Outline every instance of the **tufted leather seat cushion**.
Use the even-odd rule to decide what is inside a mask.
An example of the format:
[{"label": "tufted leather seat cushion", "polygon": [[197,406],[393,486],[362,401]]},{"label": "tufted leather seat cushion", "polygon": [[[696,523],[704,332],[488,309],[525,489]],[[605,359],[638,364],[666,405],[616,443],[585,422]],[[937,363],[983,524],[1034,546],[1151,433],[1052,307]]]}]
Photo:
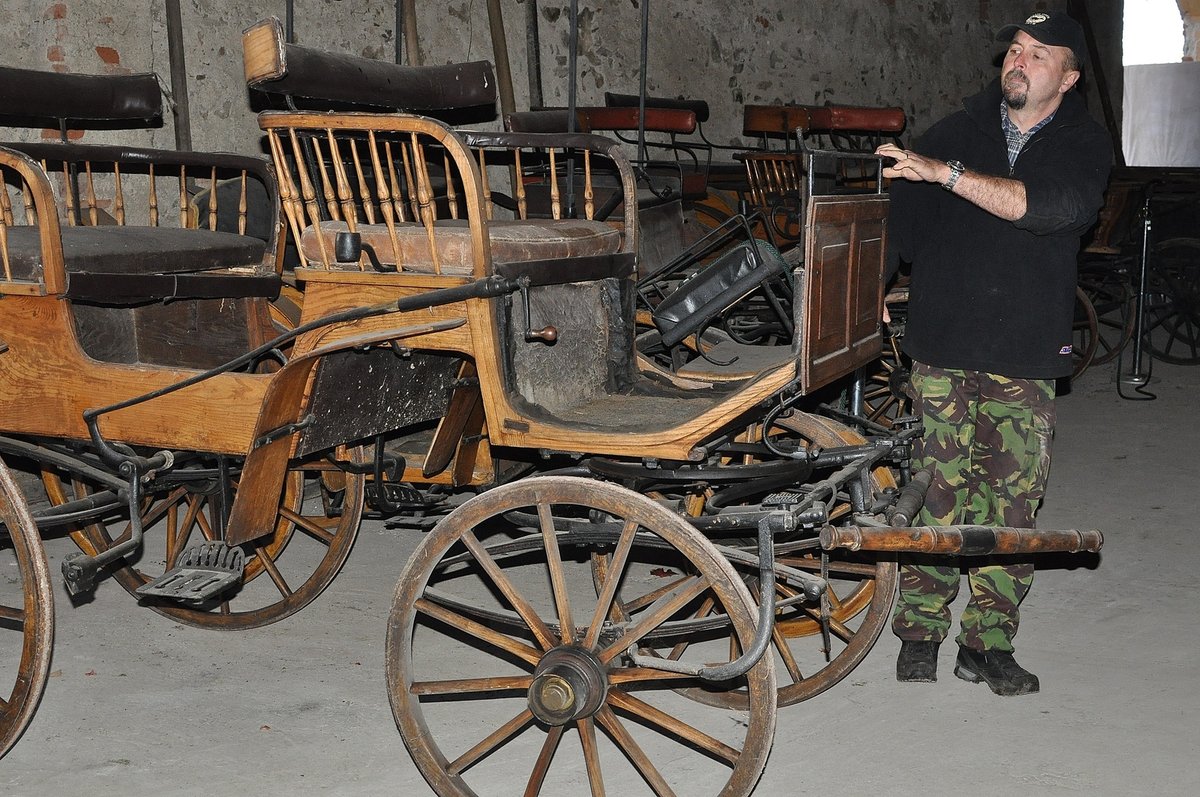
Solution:
[{"label": "tufted leather seat cushion", "polygon": [[[621,232],[607,223],[580,219],[539,219],[522,221],[498,220],[489,222],[487,227],[493,263],[551,260],[613,254],[620,250]],[[395,224],[397,248],[393,246],[391,234],[385,224],[358,224],[357,228],[365,245],[370,245],[381,263],[398,267],[403,271],[435,273],[428,232],[423,225],[408,222]],[[470,228],[466,220],[439,220],[434,227],[434,238],[442,273],[453,275],[470,275],[473,269]],[[309,263],[320,264],[322,260],[317,228],[309,227],[302,233],[301,254]],[[342,221],[324,221],[318,227],[331,261],[336,234],[349,228]],[[338,268],[357,269],[354,264],[332,264]]]}]

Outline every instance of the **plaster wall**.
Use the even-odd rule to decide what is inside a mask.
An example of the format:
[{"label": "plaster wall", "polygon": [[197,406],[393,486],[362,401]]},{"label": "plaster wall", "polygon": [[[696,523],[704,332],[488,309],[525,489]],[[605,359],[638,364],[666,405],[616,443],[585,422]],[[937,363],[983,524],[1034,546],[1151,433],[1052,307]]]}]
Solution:
[{"label": "plaster wall", "polygon": [[[992,77],[1003,45],[994,41],[994,30],[1037,9],[1065,8],[1067,2],[1014,0],[745,0],[734,4],[713,0],[650,0],[647,88],[650,95],[706,98],[713,112],[705,133],[718,143],[739,144],[744,103],[838,103],[904,106],[909,120],[906,139],[925,128]],[[156,72],[167,89],[170,74],[165,3],[157,0],[1,0],[0,61],[6,65],[85,73]],[[241,75],[241,30],[266,15],[286,16],[284,0],[181,0],[193,148],[245,152],[259,152],[258,129]],[[577,80],[578,104],[601,104],[605,91],[638,92],[642,0],[580,0]],[[295,39],[300,44],[388,60],[395,58],[397,21],[395,0],[295,0]],[[494,57],[485,0],[417,0],[417,32],[425,64]],[[566,0],[537,0],[543,104],[562,105],[568,100],[569,4]],[[530,106],[526,17],[528,0],[501,0],[517,110]],[[1086,2],[1111,90],[1119,91],[1121,0]],[[87,140],[175,146],[170,115],[161,129],[135,132],[88,131]],[[1089,106],[1103,119],[1093,78]]]}]

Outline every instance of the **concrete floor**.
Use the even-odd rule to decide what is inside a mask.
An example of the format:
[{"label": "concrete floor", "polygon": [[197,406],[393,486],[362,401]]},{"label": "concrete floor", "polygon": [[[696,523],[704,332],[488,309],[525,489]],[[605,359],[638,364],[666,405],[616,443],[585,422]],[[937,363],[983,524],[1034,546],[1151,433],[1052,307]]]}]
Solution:
[{"label": "concrete floor", "polygon": [[[1191,795],[1199,793],[1200,660],[1191,592],[1197,572],[1193,502],[1199,433],[1192,419],[1200,392],[1200,369],[1155,365],[1154,402],[1124,402],[1116,394],[1113,365],[1090,370],[1062,400],[1051,489],[1039,522],[1045,528],[1102,528],[1107,542],[1101,557],[1055,558],[1040,569],[1024,609],[1018,659],[1042,678],[1041,694],[1004,699],[952,677],[953,645],[943,646],[939,684],[897,684],[893,668],[899,643],[887,631],[856,671],[824,695],[780,711],[772,756],[755,794],[902,795]],[[15,749],[0,764],[0,795],[29,795],[381,795],[430,793],[400,741],[383,685],[384,627],[394,582],[418,535],[367,522],[347,565],[323,596],[297,616],[264,629],[232,633],[198,631],[136,607],[119,585],[104,582],[91,603],[73,608],[58,590],[58,631],[52,677],[38,714]],[[71,545],[62,538],[47,541],[53,573]],[[513,767],[527,772],[531,761],[513,761]]]}]

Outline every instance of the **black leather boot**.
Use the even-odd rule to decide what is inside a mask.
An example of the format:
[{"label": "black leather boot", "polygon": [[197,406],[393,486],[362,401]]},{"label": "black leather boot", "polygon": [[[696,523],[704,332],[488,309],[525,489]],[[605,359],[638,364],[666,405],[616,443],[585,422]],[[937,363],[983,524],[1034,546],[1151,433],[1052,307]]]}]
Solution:
[{"label": "black leather boot", "polygon": [[902,640],[902,646],[897,659],[896,670],[897,680],[901,682],[924,682],[929,683],[936,682],[937,658],[938,648],[940,643],[936,641],[918,641]]},{"label": "black leather boot", "polygon": [[1037,676],[1027,671],[1015,662],[1012,652],[992,650],[978,651],[960,646],[955,669],[955,675],[964,680],[975,683],[985,682],[996,695],[1011,696],[1035,693],[1039,691],[1040,685]]}]

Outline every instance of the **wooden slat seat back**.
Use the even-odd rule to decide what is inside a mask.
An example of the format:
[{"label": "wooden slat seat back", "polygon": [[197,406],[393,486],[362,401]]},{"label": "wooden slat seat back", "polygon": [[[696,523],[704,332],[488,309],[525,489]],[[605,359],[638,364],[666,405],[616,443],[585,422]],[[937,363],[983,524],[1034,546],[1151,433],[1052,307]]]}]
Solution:
[{"label": "wooden slat seat back", "polygon": [[[393,271],[459,278],[494,274],[496,264],[590,259],[593,265],[617,256],[624,270],[636,245],[636,215],[622,214],[625,221],[610,224],[598,219],[592,178],[593,165],[618,175],[623,205],[635,203],[628,163],[615,143],[585,134],[459,132],[432,118],[405,113],[311,112],[266,112],[259,117],[280,177],[284,213],[305,265],[324,271]],[[250,87],[273,93],[421,112],[494,104],[495,81],[487,61],[431,67],[406,67],[285,44],[279,20],[270,18],[248,28],[243,37],[245,74]],[[580,164],[578,217],[567,219],[565,164]],[[357,233],[365,245],[362,256],[351,263],[337,260],[338,233]],[[547,184],[545,208],[533,207],[527,185],[534,178]],[[566,120],[518,116],[539,131]]]},{"label": "wooden slat seat back", "polygon": [[[586,134],[520,134],[455,131],[430,118],[397,114],[318,114],[267,112],[259,117],[281,175],[281,194],[285,215],[307,267],[327,271],[372,271],[381,266],[384,270],[441,276],[480,278],[497,272],[497,264],[530,263],[592,259],[593,265],[608,257],[618,269],[630,270],[636,245],[636,214],[632,172],[617,143]],[[594,161],[608,161],[623,180],[623,220],[611,223],[599,220],[589,177]],[[511,185],[511,174],[523,175],[527,161],[550,165],[540,178],[549,182],[549,218],[534,218],[524,178]],[[583,173],[581,218],[564,217],[565,178],[557,163],[571,158],[570,150],[582,153]],[[358,233],[371,249],[353,262],[338,262],[336,248],[338,232]]]}]

